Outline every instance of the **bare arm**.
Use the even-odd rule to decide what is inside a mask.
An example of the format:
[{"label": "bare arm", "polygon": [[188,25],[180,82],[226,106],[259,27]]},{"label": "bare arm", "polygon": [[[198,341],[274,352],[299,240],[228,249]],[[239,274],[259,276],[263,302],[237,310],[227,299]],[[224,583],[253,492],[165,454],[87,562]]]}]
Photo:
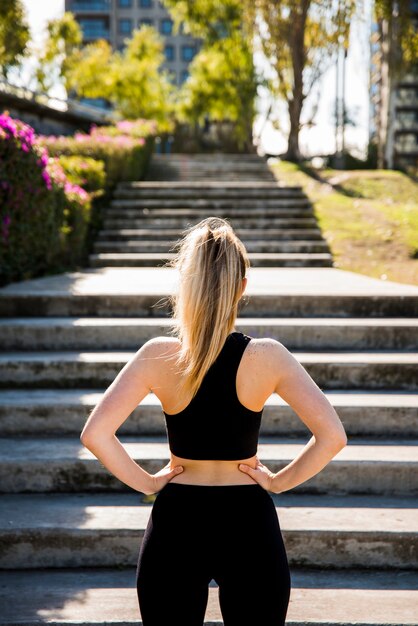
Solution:
[{"label": "bare arm", "polygon": [[313,435],[306,445],[290,463],[275,474],[272,483],[272,491],[278,493],[291,489],[312,477],[325,467],[332,459],[347,443],[347,437],[343,426],[337,413],[322,391],[304,368],[285,346],[278,342],[276,353],[278,378],[275,390],[293,409],[299,417],[309,429]]},{"label": "bare arm", "polygon": [[[285,346],[276,340],[271,339],[272,346],[268,351],[269,366],[277,373],[277,379],[274,391],[288,403],[313,434],[310,440],[293,460],[275,474],[270,472],[260,464],[264,469],[252,469],[248,467],[244,470],[258,481],[262,481],[268,490],[277,493],[289,490],[314,476],[329,463],[332,459],[347,443],[347,437],[343,426],[337,413],[322,391],[304,368]],[[260,477],[260,472],[265,475]]]},{"label": "bare arm", "polygon": [[105,392],[103,396],[90,415],[80,435],[81,442],[87,448],[99,459],[104,466],[120,480],[134,489],[147,494],[153,493],[161,488],[165,482],[181,471],[176,468],[170,470],[166,467],[159,473],[157,478],[144,470],[128,453],[115,434],[120,426],[151,390],[151,383],[158,343],[150,340],[141,347],[125,365]]}]

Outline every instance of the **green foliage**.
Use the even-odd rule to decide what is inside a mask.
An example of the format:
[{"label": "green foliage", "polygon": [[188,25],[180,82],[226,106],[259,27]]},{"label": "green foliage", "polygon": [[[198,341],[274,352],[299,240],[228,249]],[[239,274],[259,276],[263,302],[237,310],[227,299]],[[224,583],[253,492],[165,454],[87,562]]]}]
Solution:
[{"label": "green foliage", "polygon": [[254,102],[257,86],[251,49],[241,37],[236,34],[234,38],[227,38],[214,43],[201,51],[194,59],[190,66],[190,77],[183,85],[179,98],[178,113],[180,121],[188,121],[194,123],[202,123],[206,115],[217,121],[227,120],[235,122],[235,134],[239,144],[243,144],[250,135],[254,113]]},{"label": "green foliage", "polygon": [[[271,86],[277,95],[287,101],[293,99],[295,89],[302,89],[302,99],[306,98],[315,84],[332,62],[339,39],[343,46],[347,49],[351,21],[356,3],[351,0],[341,1],[338,6],[331,0],[322,1],[302,0],[295,2],[288,0],[275,1],[271,0],[258,0],[257,5],[264,24],[258,24],[260,38],[265,56],[277,75]],[[262,33],[265,26],[269,32]]]},{"label": "green foliage", "polygon": [[63,169],[69,181],[74,184],[82,187],[89,192],[95,192],[104,189],[106,185],[106,177],[104,165],[104,161],[94,159],[90,157],[72,156],[61,155],[58,159],[59,164]]},{"label": "green foliage", "polygon": [[0,5],[0,71],[3,77],[7,78],[8,73],[11,68],[20,64],[27,52],[27,46],[30,36],[30,32],[21,0],[1,0]]},{"label": "green foliage", "polygon": [[242,28],[245,8],[244,3],[239,0],[164,0],[164,3],[170,11],[174,19],[176,30],[182,23],[185,34],[190,34],[205,40],[205,46],[209,46],[220,39],[232,37]]},{"label": "green foliage", "polygon": [[218,0],[165,0],[166,7],[172,12],[177,28],[182,24],[184,32],[203,39],[202,47],[189,66],[189,77],[180,90],[177,101],[177,112],[179,122],[202,123],[206,117],[214,121],[229,121],[233,123],[235,138],[241,149],[252,136],[252,124],[255,112],[254,105],[258,81],[254,66],[251,39],[244,3],[237,0],[227,0],[222,2]]},{"label": "green foliage", "polygon": [[[303,125],[313,125],[317,104],[312,107],[313,112],[309,120],[301,122],[302,112],[306,99],[313,91],[321,77],[333,61],[338,47],[348,48],[350,25],[356,10],[361,9],[361,3],[354,0],[342,0],[337,3],[332,0],[256,0],[253,14],[258,13],[258,19],[254,19],[255,28],[265,56],[275,74],[269,81],[269,87],[272,94],[277,98],[285,101],[288,107],[290,123],[289,145],[286,158],[297,161],[301,159],[298,142],[299,132]],[[320,95],[318,90],[316,95],[318,99]]]},{"label": "green foliage", "polygon": [[375,0],[374,5],[375,17],[379,20],[386,20],[388,24],[388,31],[389,37],[392,42],[389,61],[391,66],[391,71],[395,73],[407,71],[413,69],[417,70],[418,62],[418,31],[412,16],[412,4],[410,0]]},{"label": "green foliage", "polygon": [[46,150],[36,143],[33,128],[19,120],[15,120],[4,113],[0,118],[0,278],[1,284],[38,275],[54,267],[59,267],[67,258],[78,259],[84,242],[85,225],[88,221],[90,206],[90,198],[84,189],[70,183],[61,169],[49,159]]},{"label": "green foliage", "polygon": [[65,156],[77,155],[92,158],[103,162],[106,174],[106,182],[108,187],[113,187],[119,181],[141,179],[149,158],[152,144],[152,140],[137,140],[126,136],[120,135],[113,137],[101,134],[99,129],[91,134],[77,133],[73,136],[41,136],[38,141],[42,146],[46,147],[49,153],[54,156],[67,155]]},{"label": "green foliage", "polygon": [[145,118],[157,120],[160,131],[171,131],[173,126],[174,102],[174,90],[166,71],[162,71],[160,67],[164,60],[162,40],[157,32],[148,25],[135,30],[131,39],[126,40],[127,46],[122,52],[118,51],[113,52],[109,44],[102,39],[73,52],[68,58],[64,69],[67,87],[76,91],[79,96],[93,98],[104,97],[112,103],[121,116],[127,119]]},{"label": "green foliage", "polygon": [[42,91],[47,92],[55,83],[58,77],[65,80],[67,68],[67,61],[69,57],[80,45],[82,41],[82,33],[79,25],[75,19],[72,13],[66,11],[62,17],[48,22],[47,27],[47,37],[38,56],[38,66],[36,72],[36,77],[39,87]]}]

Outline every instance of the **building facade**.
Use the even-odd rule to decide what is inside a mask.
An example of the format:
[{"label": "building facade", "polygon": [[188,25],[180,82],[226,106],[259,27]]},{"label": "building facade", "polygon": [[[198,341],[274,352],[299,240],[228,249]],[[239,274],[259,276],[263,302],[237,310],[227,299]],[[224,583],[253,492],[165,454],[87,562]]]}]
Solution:
[{"label": "building facade", "polygon": [[[376,146],[379,167],[418,171],[418,58],[416,68],[408,73],[400,73],[394,81],[390,73],[390,58],[396,55],[393,31],[386,20],[372,21],[371,32],[370,100],[370,143]],[[414,28],[418,30],[418,0],[411,0],[411,9]]]},{"label": "building facade", "polygon": [[163,38],[165,59],[163,66],[169,72],[173,84],[180,86],[188,76],[188,66],[200,47],[201,40],[183,34],[181,27],[179,35],[173,33],[173,21],[163,3],[158,0],[65,0],[65,10],[73,13],[83,32],[83,42],[89,43],[99,39],[104,39],[108,41],[114,50],[122,50],[125,45],[125,39],[130,38],[134,30],[145,24],[153,26]]}]

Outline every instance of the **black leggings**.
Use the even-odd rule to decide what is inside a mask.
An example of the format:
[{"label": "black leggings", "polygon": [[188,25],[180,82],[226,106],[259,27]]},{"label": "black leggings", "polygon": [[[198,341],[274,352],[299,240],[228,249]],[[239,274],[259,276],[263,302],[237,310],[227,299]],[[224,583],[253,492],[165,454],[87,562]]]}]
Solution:
[{"label": "black leggings", "polygon": [[288,606],[291,584],[289,566],[276,510],[271,494],[256,483],[251,484],[214,486],[185,484],[168,482],[157,494],[139,552],[136,574],[138,601],[144,626],[202,626],[208,601],[208,585],[212,579],[218,584],[219,604],[225,626],[284,626]]}]

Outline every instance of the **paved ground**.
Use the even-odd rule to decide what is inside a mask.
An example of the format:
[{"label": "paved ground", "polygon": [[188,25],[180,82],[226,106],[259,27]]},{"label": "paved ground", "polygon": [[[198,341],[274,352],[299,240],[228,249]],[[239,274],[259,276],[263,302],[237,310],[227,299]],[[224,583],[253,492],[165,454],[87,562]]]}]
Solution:
[{"label": "paved ground", "polygon": [[[14,283],[0,289],[0,293],[9,294],[31,293],[42,294],[75,294],[79,295],[96,294],[165,294],[172,291],[177,283],[177,271],[171,268],[118,268],[106,267],[62,274]],[[248,279],[246,294],[311,294],[378,295],[418,295],[418,286],[380,280],[354,273],[333,268],[250,268],[247,275]]]}]

